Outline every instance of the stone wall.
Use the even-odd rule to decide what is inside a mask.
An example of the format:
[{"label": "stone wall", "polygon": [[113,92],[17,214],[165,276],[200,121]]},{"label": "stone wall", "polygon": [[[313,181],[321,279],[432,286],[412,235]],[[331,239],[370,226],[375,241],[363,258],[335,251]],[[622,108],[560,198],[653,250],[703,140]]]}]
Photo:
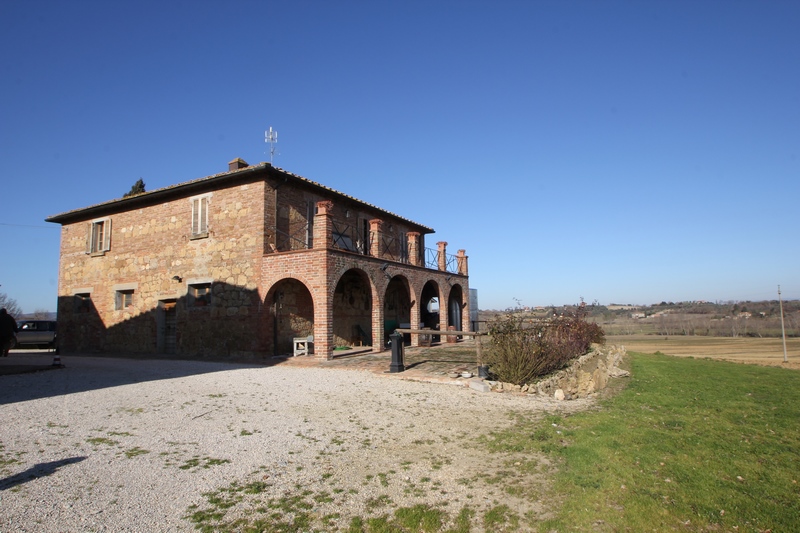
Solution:
[{"label": "stone wall", "polygon": [[568,367],[549,376],[534,384],[522,386],[518,386],[499,382],[488,382],[493,390],[502,391],[515,391],[552,396],[558,399],[566,399],[585,398],[605,388],[610,378],[629,376],[628,372],[618,367],[626,353],[624,346],[610,345],[593,345],[592,350],[579,358]]}]

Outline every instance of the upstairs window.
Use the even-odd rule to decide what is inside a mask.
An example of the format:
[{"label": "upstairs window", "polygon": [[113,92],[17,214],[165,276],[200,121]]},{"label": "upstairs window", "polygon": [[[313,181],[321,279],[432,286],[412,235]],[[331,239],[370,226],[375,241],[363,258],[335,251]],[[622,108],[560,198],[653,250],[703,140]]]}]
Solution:
[{"label": "upstairs window", "polygon": [[87,253],[101,255],[110,250],[111,232],[111,218],[94,220],[89,227],[89,233],[87,245]]},{"label": "upstairs window", "polygon": [[192,238],[203,238],[208,236],[208,211],[210,195],[196,197],[191,199],[192,211],[192,221],[191,228]]}]

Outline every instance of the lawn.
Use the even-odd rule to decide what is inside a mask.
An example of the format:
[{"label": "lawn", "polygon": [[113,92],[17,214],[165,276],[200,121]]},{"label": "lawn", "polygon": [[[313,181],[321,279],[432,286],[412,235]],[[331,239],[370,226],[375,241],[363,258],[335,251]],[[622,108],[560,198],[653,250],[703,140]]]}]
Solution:
[{"label": "lawn", "polygon": [[560,465],[551,497],[560,504],[554,517],[540,524],[539,531],[737,531],[742,532],[797,531],[800,526],[800,373],[791,370],[700,359],[631,353],[629,361],[633,375],[626,387],[593,411],[548,420],[544,428],[540,422],[529,423],[521,416],[513,429],[495,435],[490,447],[497,451],[527,447],[533,452],[547,451]]}]

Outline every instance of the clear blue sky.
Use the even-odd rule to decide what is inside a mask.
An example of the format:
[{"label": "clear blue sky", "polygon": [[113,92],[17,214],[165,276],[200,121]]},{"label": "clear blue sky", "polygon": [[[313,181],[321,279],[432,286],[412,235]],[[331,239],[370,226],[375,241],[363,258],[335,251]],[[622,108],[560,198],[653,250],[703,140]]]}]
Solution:
[{"label": "clear blue sky", "polygon": [[121,2],[4,0],[0,6],[0,171],[2,203],[0,210],[0,291],[15,299],[24,312],[56,308],[59,226],[43,222],[47,216],[120,197],[141,177],[150,190],[224,171],[237,156],[251,163],[270,160],[263,133],[271,126],[280,133],[275,165],[437,229],[426,244],[446,240],[452,253],[464,247],[470,259],[470,285],[479,291],[480,308],[574,303],[578,300],[642,304],[686,300],[756,300],[777,298],[778,283],[786,300],[800,297],[800,1],[787,1],[251,1]]}]

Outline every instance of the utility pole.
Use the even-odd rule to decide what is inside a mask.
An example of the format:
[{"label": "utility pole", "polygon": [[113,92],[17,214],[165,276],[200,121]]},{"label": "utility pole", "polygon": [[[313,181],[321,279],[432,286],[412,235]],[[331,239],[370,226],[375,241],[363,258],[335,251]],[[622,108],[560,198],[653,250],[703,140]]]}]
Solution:
[{"label": "utility pole", "polygon": [[782,305],[782,300],[781,296],[780,285],[778,285],[779,306],[780,310],[781,318],[782,333],[783,345],[783,362],[786,363],[788,362],[787,354],[786,341],[785,329],[784,322],[784,315]]}]

